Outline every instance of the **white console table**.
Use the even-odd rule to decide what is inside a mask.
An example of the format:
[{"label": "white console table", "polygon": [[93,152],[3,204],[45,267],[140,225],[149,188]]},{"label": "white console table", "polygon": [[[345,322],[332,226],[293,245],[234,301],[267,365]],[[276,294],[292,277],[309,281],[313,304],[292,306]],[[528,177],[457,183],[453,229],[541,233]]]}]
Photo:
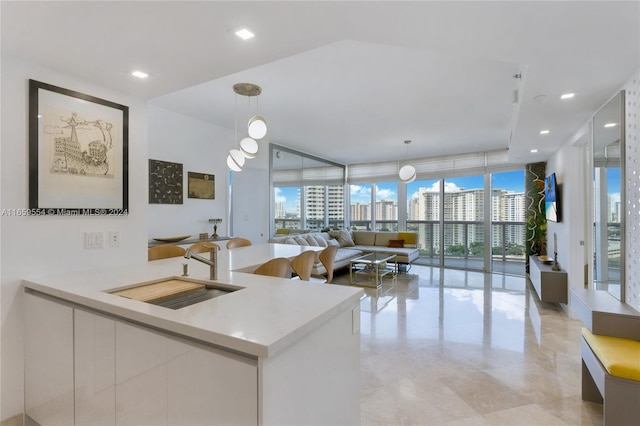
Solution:
[{"label": "white console table", "polygon": [[567,273],[564,270],[554,271],[551,264],[546,264],[539,260],[537,256],[530,256],[530,267],[529,278],[539,297],[542,302],[555,303],[562,303],[566,304],[568,300]]}]

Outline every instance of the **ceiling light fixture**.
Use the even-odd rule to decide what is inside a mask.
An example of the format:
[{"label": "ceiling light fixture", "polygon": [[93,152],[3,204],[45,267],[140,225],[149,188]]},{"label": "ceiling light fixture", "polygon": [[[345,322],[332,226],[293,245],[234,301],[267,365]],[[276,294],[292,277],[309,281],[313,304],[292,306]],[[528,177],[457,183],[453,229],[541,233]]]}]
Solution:
[{"label": "ceiling light fixture", "polygon": [[545,135],[550,133],[550,130],[540,130],[539,134],[541,135]]},{"label": "ceiling light fixture", "polygon": [[147,73],[137,70],[135,70],[131,72],[131,75],[137,77],[141,79],[144,79],[148,77],[149,76]]},{"label": "ceiling light fixture", "polygon": [[617,126],[617,123],[613,123],[614,122],[610,123],[606,123],[604,126],[605,128],[609,128]]},{"label": "ceiling light fixture", "polygon": [[560,99],[564,100],[573,98],[576,95],[573,93],[565,93],[560,96]]},{"label": "ceiling light fixture", "polygon": [[261,94],[262,90],[259,86],[249,83],[240,83],[233,86],[234,92],[240,95],[249,97],[249,103],[251,96],[256,97],[256,115],[250,118],[247,125],[249,137],[250,137],[256,140],[262,139],[267,133],[266,119],[258,114],[258,96]]},{"label": "ceiling light fixture", "polygon": [[531,148],[530,153],[537,153],[538,151],[538,149],[532,149]]},{"label": "ceiling light fixture", "polygon": [[243,28],[239,30],[234,33],[239,37],[244,40],[247,40],[252,38],[256,35],[249,30],[245,28]]},{"label": "ceiling light fixture", "polygon": [[[407,184],[413,182],[416,178],[416,170],[414,166],[410,165],[405,165],[399,169],[398,175],[401,182]],[[406,145],[407,157],[408,159],[408,147],[412,140],[405,140],[404,143]]]}]

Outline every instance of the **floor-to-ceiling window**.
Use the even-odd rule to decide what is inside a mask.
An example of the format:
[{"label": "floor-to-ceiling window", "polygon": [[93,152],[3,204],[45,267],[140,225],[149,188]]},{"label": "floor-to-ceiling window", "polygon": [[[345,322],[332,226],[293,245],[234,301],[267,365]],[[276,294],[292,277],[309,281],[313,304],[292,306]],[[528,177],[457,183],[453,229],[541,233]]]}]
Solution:
[{"label": "floor-to-ceiling window", "polygon": [[355,230],[372,230],[372,213],[371,209],[372,201],[372,184],[364,184],[360,185],[350,185],[350,229]]},{"label": "floor-to-ceiling window", "polygon": [[525,275],[525,240],[526,236],[525,221],[525,211],[524,170],[516,170],[507,172],[493,173],[491,177],[492,194],[491,199],[491,249],[492,271],[520,275]]},{"label": "floor-to-ceiling window", "polygon": [[373,218],[375,222],[375,231],[398,231],[398,182],[385,182],[383,183],[377,183],[374,185],[375,193],[375,209]]},{"label": "floor-to-ceiling window", "polygon": [[442,198],[440,192],[440,180],[418,180],[407,185],[407,231],[413,231],[418,233],[418,247],[420,255],[417,263],[428,265],[440,265],[440,211]]},{"label": "floor-to-ceiling window", "polygon": [[444,266],[468,269],[484,270],[484,243],[485,239],[484,224],[484,175],[461,177],[444,179],[443,220],[443,234],[441,239],[444,250]]}]

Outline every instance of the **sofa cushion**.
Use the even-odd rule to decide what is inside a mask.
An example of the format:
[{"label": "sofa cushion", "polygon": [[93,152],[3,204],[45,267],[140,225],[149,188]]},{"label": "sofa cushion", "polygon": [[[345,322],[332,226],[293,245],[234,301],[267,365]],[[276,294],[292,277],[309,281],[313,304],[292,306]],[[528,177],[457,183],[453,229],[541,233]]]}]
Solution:
[{"label": "sofa cushion", "polygon": [[340,247],[340,243],[334,238],[330,238],[332,239],[327,240],[327,244],[330,245],[334,245]]},{"label": "sofa cushion", "polygon": [[389,241],[393,239],[395,240],[399,239],[398,234],[397,232],[388,232],[380,231],[375,234],[375,241],[374,245],[376,246],[387,247],[389,246]]},{"label": "sofa cushion", "polygon": [[304,238],[309,246],[319,246],[314,235],[310,234],[308,234],[304,236]]},{"label": "sofa cushion", "polygon": [[404,240],[402,239],[397,240],[391,239],[389,242],[388,247],[393,248],[404,248]]},{"label": "sofa cushion", "polygon": [[417,247],[417,233],[415,232],[398,232],[398,239],[403,239],[404,241],[405,247]]},{"label": "sofa cushion", "polygon": [[288,238],[284,239],[284,243],[292,245],[298,245],[298,243],[295,239],[290,237],[291,238]]},{"label": "sofa cushion", "polygon": [[347,230],[336,230],[331,232],[330,230],[329,235],[334,238],[339,242],[341,247],[351,247],[356,246],[349,231]]},{"label": "sofa cushion", "polygon": [[372,231],[353,231],[353,240],[356,245],[363,245],[370,246],[375,245],[376,232]]}]

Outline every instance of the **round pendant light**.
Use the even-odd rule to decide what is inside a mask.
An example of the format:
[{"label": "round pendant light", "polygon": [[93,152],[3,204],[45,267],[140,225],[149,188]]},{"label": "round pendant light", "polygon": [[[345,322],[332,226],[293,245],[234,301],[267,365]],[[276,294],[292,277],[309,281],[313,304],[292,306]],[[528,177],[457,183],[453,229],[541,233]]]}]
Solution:
[{"label": "round pendant light", "polygon": [[252,159],[256,157],[259,149],[258,144],[255,140],[249,137],[246,137],[240,141],[240,150],[243,155],[248,159]]},{"label": "round pendant light", "polygon": [[[416,178],[416,170],[414,166],[409,165],[405,165],[400,168],[398,174],[399,180],[403,183],[407,184],[413,182]],[[410,143],[411,145],[411,140],[405,140],[404,143],[406,147],[407,153],[408,158],[408,148]]]},{"label": "round pendant light", "polygon": [[263,117],[256,115],[249,120],[248,125],[248,133],[250,137],[257,140],[261,139],[265,136],[267,132],[267,128],[266,121]]},{"label": "round pendant light", "polygon": [[227,164],[229,168],[233,171],[239,172],[241,171],[245,161],[245,158],[239,149],[231,149],[227,158]]},{"label": "round pendant light", "polygon": [[416,170],[413,166],[409,165],[404,165],[406,166],[401,167],[399,171],[399,178],[403,183],[407,184],[413,182],[416,178]]}]

